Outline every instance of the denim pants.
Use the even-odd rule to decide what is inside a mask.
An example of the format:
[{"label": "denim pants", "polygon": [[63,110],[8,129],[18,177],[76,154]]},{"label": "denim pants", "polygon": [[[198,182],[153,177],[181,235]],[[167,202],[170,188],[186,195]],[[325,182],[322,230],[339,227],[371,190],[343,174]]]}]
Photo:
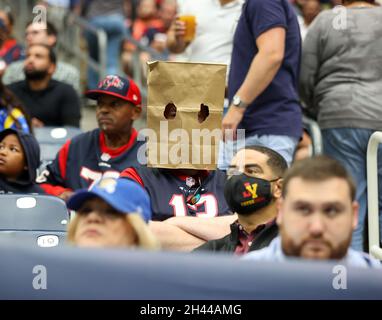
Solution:
[{"label": "denim pants", "polygon": [[[124,23],[124,18],[122,14],[110,14],[112,15],[98,16],[94,17],[89,20],[90,24],[99,29],[103,29],[107,35],[107,74],[119,74],[120,46],[122,41],[126,34],[127,30]],[[88,43],[89,53],[90,57],[99,62],[98,51],[98,42],[96,36],[88,31],[85,35]],[[89,67],[88,72],[88,88],[95,88],[99,80],[98,73]]]},{"label": "denim pants", "polygon": [[[332,129],[326,129],[322,130],[323,143],[324,147],[324,153],[336,159],[344,165],[353,178],[357,187],[356,198],[360,205],[358,226],[353,233],[352,244],[352,248],[359,251],[363,251],[364,234],[365,220],[367,212],[367,149],[369,138],[375,130],[354,128],[336,128]],[[382,194],[381,190],[382,186],[382,147],[380,144],[378,151],[378,176],[379,196],[373,201],[379,201],[379,210],[380,232],[382,225]]]},{"label": "denim pants", "polygon": [[226,142],[220,141],[219,151],[219,155],[218,168],[222,170],[227,170],[233,157],[238,151],[246,146],[252,146],[256,145],[263,146],[270,148],[282,155],[289,165],[291,164],[296,147],[298,143],[298,139],[293,137],[281,135],[252,135],[243,139],[239,139],[235,141],[229,140]]}]

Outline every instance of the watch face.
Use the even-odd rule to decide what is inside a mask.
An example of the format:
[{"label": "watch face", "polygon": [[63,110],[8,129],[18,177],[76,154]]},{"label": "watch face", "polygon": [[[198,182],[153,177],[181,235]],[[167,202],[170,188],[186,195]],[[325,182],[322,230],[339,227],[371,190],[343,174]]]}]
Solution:
[{"label": "watch face", "polygon": [[233,104],[237,106],[239,105],[241,101],[239,97],[238,96],[234,96],[233,99]]}]

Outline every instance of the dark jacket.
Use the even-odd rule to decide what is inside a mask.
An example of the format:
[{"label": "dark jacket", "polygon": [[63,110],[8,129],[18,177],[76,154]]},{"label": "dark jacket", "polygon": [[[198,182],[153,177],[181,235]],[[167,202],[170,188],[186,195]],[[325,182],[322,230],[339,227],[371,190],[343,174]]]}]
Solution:
[{"label": "dark jacket", "polygon": [[44,194],[45,192],[35,182],[36,176],[36,172],[40,164],[40,148],[38,143],[36,139],[33,135],[23,132],[19,130],[11,129],[7,129],[0,132],[0,141],[2,141],[4,137],[10,134],[16,134],[23,148],[24,153],[28,170],[23,173],[16,181],[9,181],[3,177],[0,177],[0,193],[35,193]]},{"label": "dark jacket", "polygon": [[[235,222],[230,225],[231,233],[224,237],[220,239],[214,240],[209,241],[202,245],[193,250],[195,251],[215,251],[230,252],[234,252],[236,248],[239,243],[239,225]],[[278,235],[278,227],[275,221],[265,227],[255,238],[250,246],[249,251],[258,250],[268,246],[273,239]]]}]

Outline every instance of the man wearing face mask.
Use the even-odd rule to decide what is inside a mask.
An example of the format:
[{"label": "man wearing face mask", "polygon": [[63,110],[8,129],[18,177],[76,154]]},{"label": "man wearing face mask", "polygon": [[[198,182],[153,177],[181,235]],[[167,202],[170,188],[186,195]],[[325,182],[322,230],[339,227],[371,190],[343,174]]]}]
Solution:
[{"label": "man wearing face mask", "polygon": [[232,211],[237,213],[238,220],[231,224],[231,233],[220,239],[210,241],[195,249],[195,251],[204,251],[202,250],[231,252],[237,255],[241,255],[254,250],[260,249],[267,246],[278,235],[278,229],[275,220],[277,214],[276,201],[281,195],[281,189],[282,177],[287,168],[287,164],[284,158],[279,154],[271,149],[261,146],[250,146],[239,151],[233,159],[227,173],[228,179],[225,185],[224,195],[227,202]]}]

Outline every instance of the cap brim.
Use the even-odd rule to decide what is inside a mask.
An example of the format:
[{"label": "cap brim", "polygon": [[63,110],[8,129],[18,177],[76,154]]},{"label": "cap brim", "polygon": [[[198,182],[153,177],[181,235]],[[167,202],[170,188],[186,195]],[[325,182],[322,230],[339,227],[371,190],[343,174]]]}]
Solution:
[{"label": "cap brim", "polygon": [[84,202],[92,198],[96,197],[100,197],[99,195],[93,192],[86,190],[81,190],[83,191],[78,191],[68,199],[67,203],[67,207],[71,210],[75,210],[76,212],[79,208],[80,209]]},{"label": "cap brim", "polygon": [[76,192],[73,196],[71,196],[67,202],[67,207],[71,210],[77,211],[82,207],[83,203],[95,197],[97,197],[103,200],[116,210],[123,214],[127,214],[131,213],[136,212],[135,208],[130,206],[122,207],[118,201],[112,196],[107,193],[94,189],[94,191],[89,191],[85,189]]},{"label": "cap brim", "polygon": [[119,94],[107,91],[101,90],[90,90],[85,93],[85,96],[90,99],[97,100],[100,95],[107,95],[117,97],[124,100],[129,102],[136,106],[138,104],[130,99],[129,99],[126,97]]}]

